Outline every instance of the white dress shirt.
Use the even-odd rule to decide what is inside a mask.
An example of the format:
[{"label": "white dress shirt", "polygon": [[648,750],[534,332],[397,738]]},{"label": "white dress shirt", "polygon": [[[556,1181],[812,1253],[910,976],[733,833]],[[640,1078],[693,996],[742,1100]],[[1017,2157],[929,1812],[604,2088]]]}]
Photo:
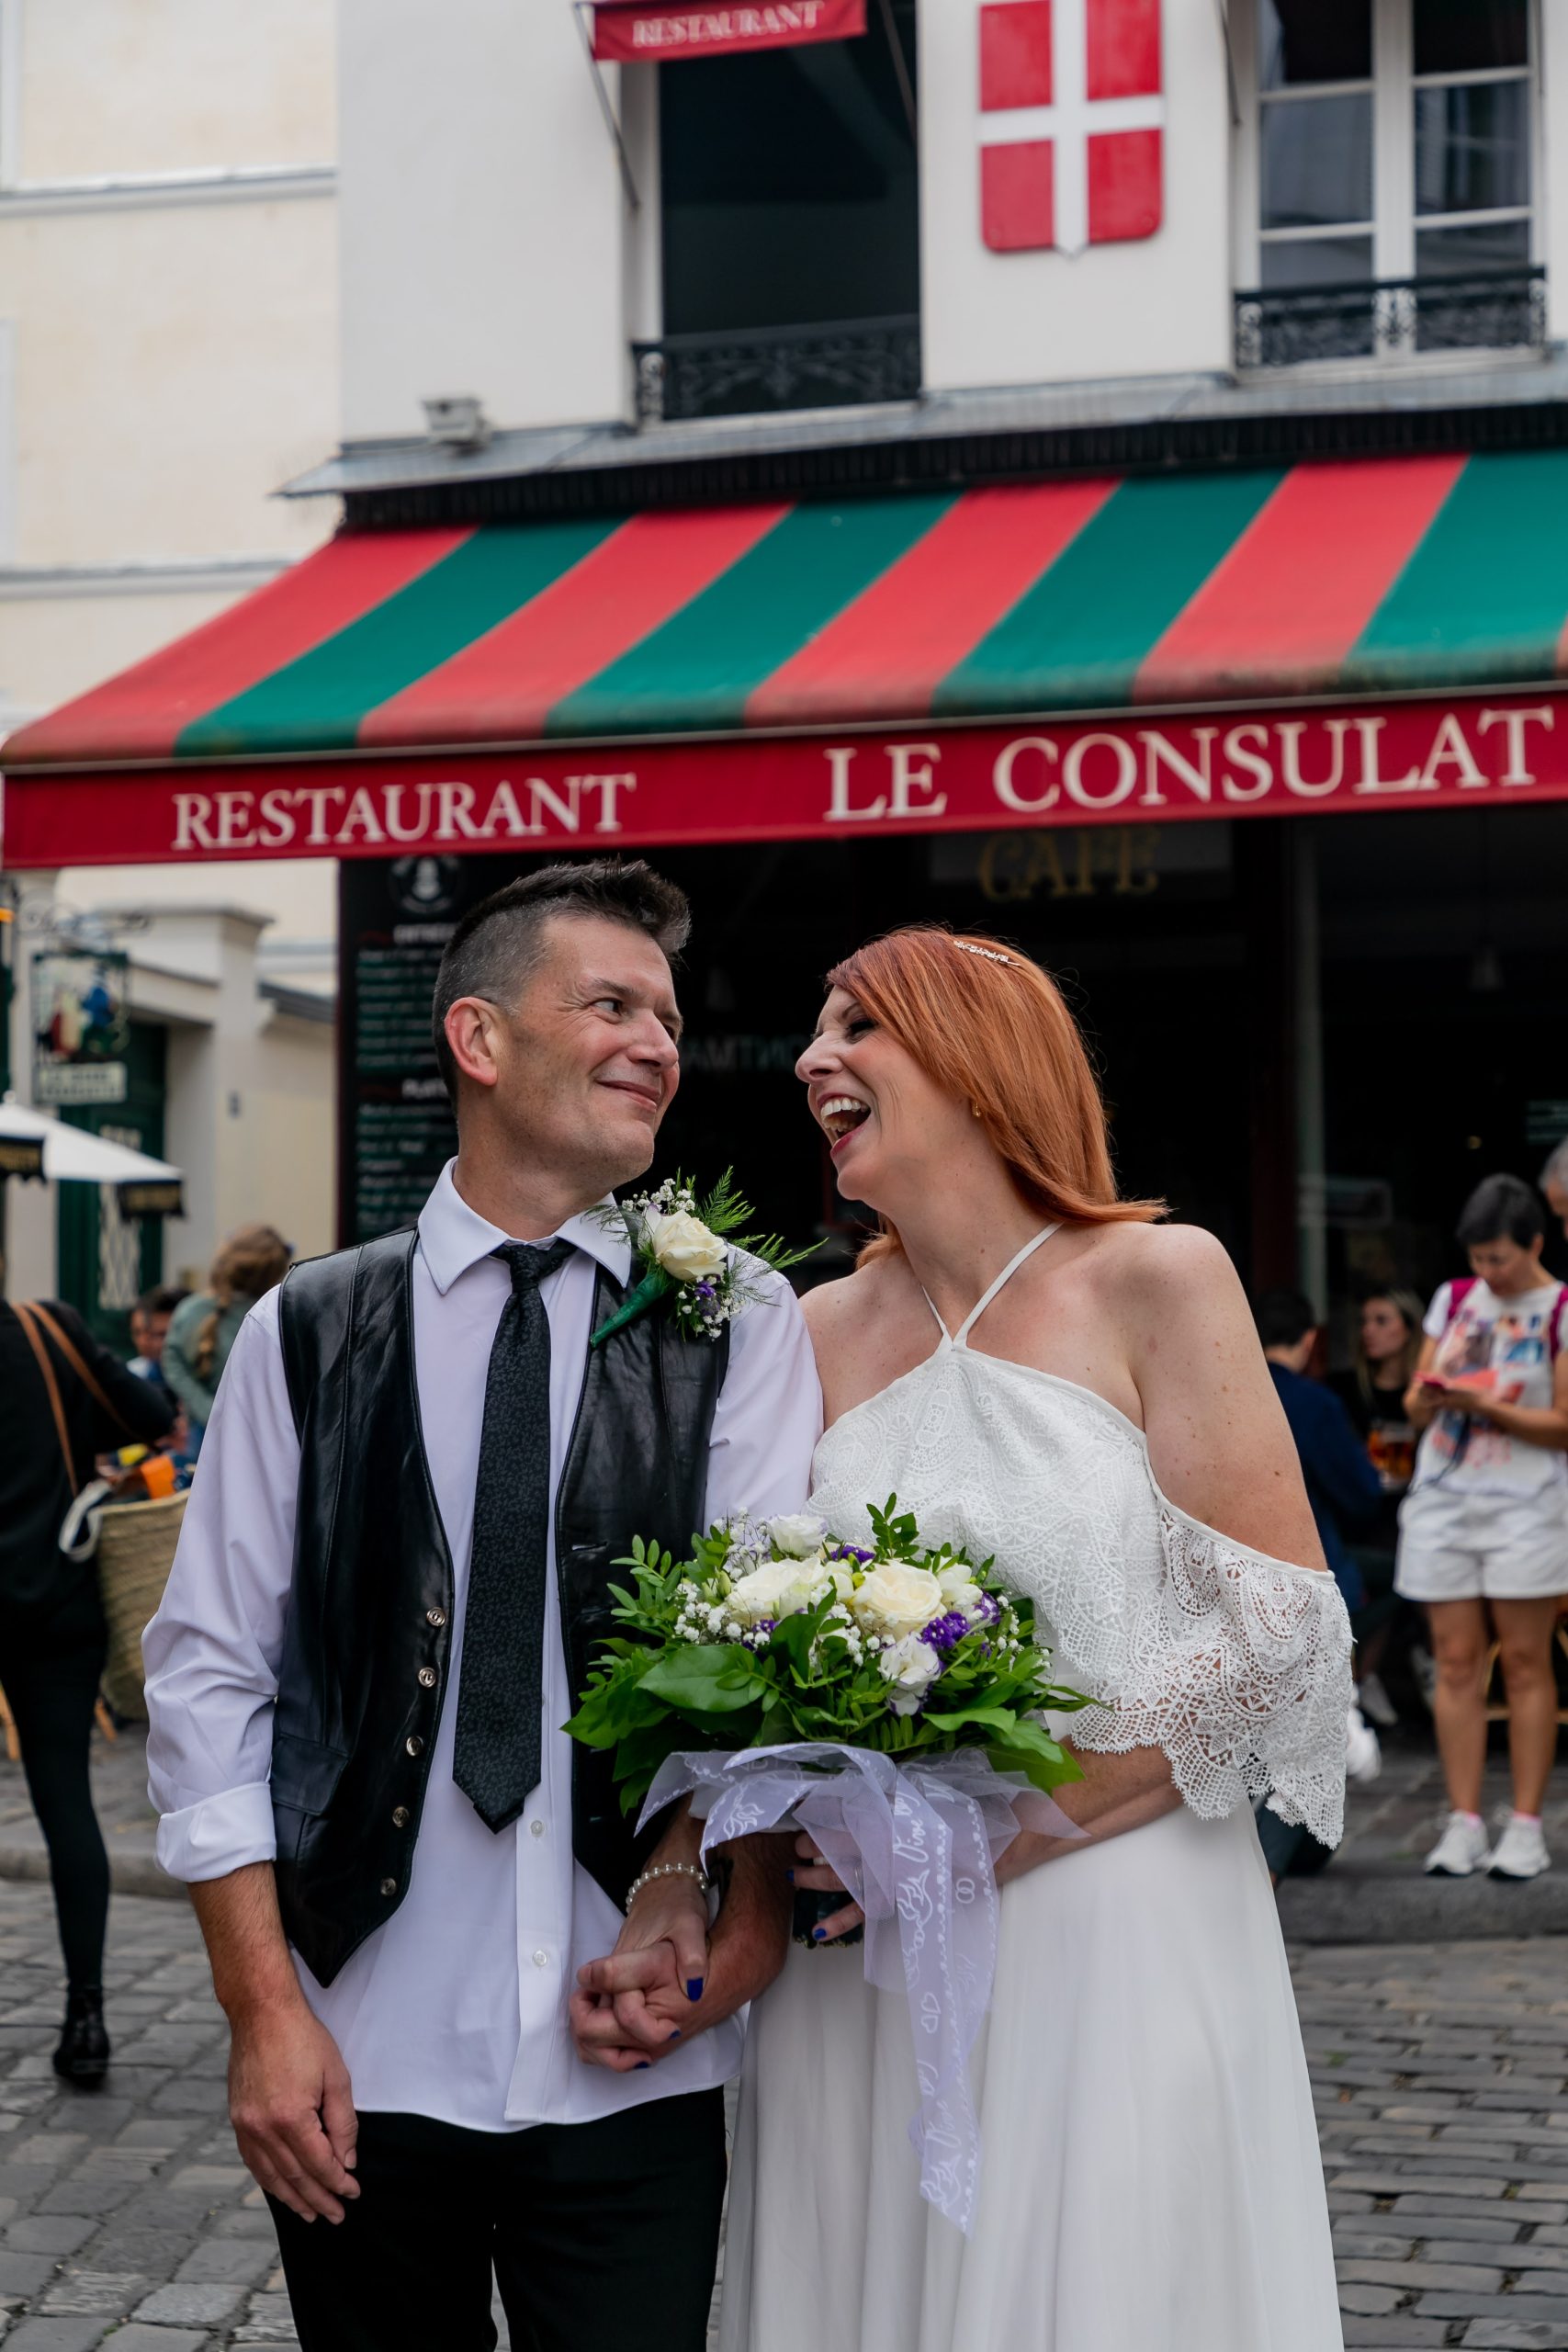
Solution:
[{"label": "white dress shirt", "polygon": [[[584,2065],[570,2038],[568,2001],[579,1965],[613,1950],[623,1922],[615,1906],[571,1855],[571,1742],[560,1728],[573,1709],[559,1632],[552,1512],[547,1567],[542,1781],[514,1826],[491,1834],[451,1777],[474,1505],[489,1354],[511,1286],[508,1268],[490,1255],[507,1237],[474,1212],[456,1191],[449,1163],[423,1211],[412,1276],[416,1378],[425,1451],[455,1571],[452,1658],[408,1890],[402,1903],[324,1988],[296,1957],[303,1993],[341,2049],[361,2109],[410,2112],[483,2131],[592,2120],[644,2100],[722,2084],[739,2070],[742,2030],[737,2018],[698,2036],[641,2076]],[[174,1877],[202,1882],[276,1856],[268,1781],[275,1698],[289,1590],[299,1452],[287,1390],[275,1291],[246,1317],[225,1368],[164,1602],[145,1634],[151,1799],[161,1815],[157,1858]],[[767,1295],[737,1317],[711,1437],[705,1518],[801,1510],[821,1419],[820,1394],[804,1319],[786,1283],[768,1275]],[[565,1465],[590,1334],[597,1261],[625,1283],[631,1261],[625,1238],[587,1214],[559,1228],[574,1252],[541,1286],[551,1336],[550,1462],[552,1494]]]}]

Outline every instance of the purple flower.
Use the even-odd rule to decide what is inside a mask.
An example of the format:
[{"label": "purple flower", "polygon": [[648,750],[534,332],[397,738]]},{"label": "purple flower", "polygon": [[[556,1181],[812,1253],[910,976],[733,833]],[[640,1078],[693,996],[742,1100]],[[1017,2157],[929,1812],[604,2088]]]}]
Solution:
[{"label": "purple flower", "polygon": [[970,1630],[968,1622],[962,1611],[953,1611],[931,1622],[921,1631],[920,1640],[944,1657]]},{"label": "purple flower", "polygon": [[716,1294],[715,1283],[710,1280],[704,1280],[697,1283],[694,1287],[698,1296],[711,1300]]},{"label": "purple flower", "polygon": [[995,1624],[998,1620],[1000,1612],[999,1605],[994,1594],[983,1590],[976,1619],[976,1623]]},{"label": "purple flower", "polygon": [[874,1551],[850,1544],[844,1543],[837,1545],[826,1556],[832,1561],[854,1560],[863,1566],[869,1565],[874,1557]]}]

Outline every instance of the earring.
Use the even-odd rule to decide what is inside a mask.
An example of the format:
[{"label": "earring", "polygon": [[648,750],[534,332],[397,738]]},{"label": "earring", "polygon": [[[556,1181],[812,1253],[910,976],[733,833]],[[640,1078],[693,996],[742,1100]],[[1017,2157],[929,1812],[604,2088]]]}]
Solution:
[{"label": "earring", "polygon": [[972,1115],[977,1120],[982,1118],[983,1114],[981,1109],[977,1104],[972,1103]]}]

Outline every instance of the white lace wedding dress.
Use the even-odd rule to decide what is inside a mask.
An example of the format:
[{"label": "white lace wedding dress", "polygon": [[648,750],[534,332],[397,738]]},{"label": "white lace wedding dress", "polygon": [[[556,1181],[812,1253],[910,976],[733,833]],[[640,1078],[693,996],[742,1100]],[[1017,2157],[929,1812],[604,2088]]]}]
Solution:
[{"label": "white lace wedding dress", "polygon": [[978,2220],[969,2240],[920,2199],[908,2127],[917,2103],[908,2003],[866,1986],[859,1949],[793,1950],[783,1977],[752,2009],[730,2193],[719,2352],[1339,2352],[1342,2341],[1314,2112],[1280,1931],[1248,1801],[1271,1789],[1279,1809],[1332,1844],[1339,1834],[1349,1671],[1349,1626],[1333,1578],[1246,1549],[1179,1511],[1156,1486],[1143,1432],[1096,1393],[966,1345],[999,1280],[954,1338],[828,1430],[816,1456],[813,1506],[844,1539],[867,1536],[866,1505],[895,1491],[928,1535],[961,1542],[1033,1600],[1060,1679],[1100,1702],[1065,1723],[1077,1745],[1102,1751],[1162,1747],[1186,1803],[1156,1823],[1043,1865],[1004,1888],[995,1997],[971,2066],[984,2144]]}]

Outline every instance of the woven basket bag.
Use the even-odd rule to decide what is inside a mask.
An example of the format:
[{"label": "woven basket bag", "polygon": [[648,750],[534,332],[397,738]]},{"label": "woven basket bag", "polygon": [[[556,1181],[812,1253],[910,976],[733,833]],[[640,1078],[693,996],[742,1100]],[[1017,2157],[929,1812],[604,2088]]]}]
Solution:
[{"label": "woven basket bag", "polygon": [[162,1499],[106,1507],[99,1515],[96,1561],[101,1594],[108,1629],[108,1649],[101,1686],[105,1697],[117,1714],[129,1719],[146,1720],[141,1635],[160,1605],[175,1554],[188,1494],[181,1492]]}]

